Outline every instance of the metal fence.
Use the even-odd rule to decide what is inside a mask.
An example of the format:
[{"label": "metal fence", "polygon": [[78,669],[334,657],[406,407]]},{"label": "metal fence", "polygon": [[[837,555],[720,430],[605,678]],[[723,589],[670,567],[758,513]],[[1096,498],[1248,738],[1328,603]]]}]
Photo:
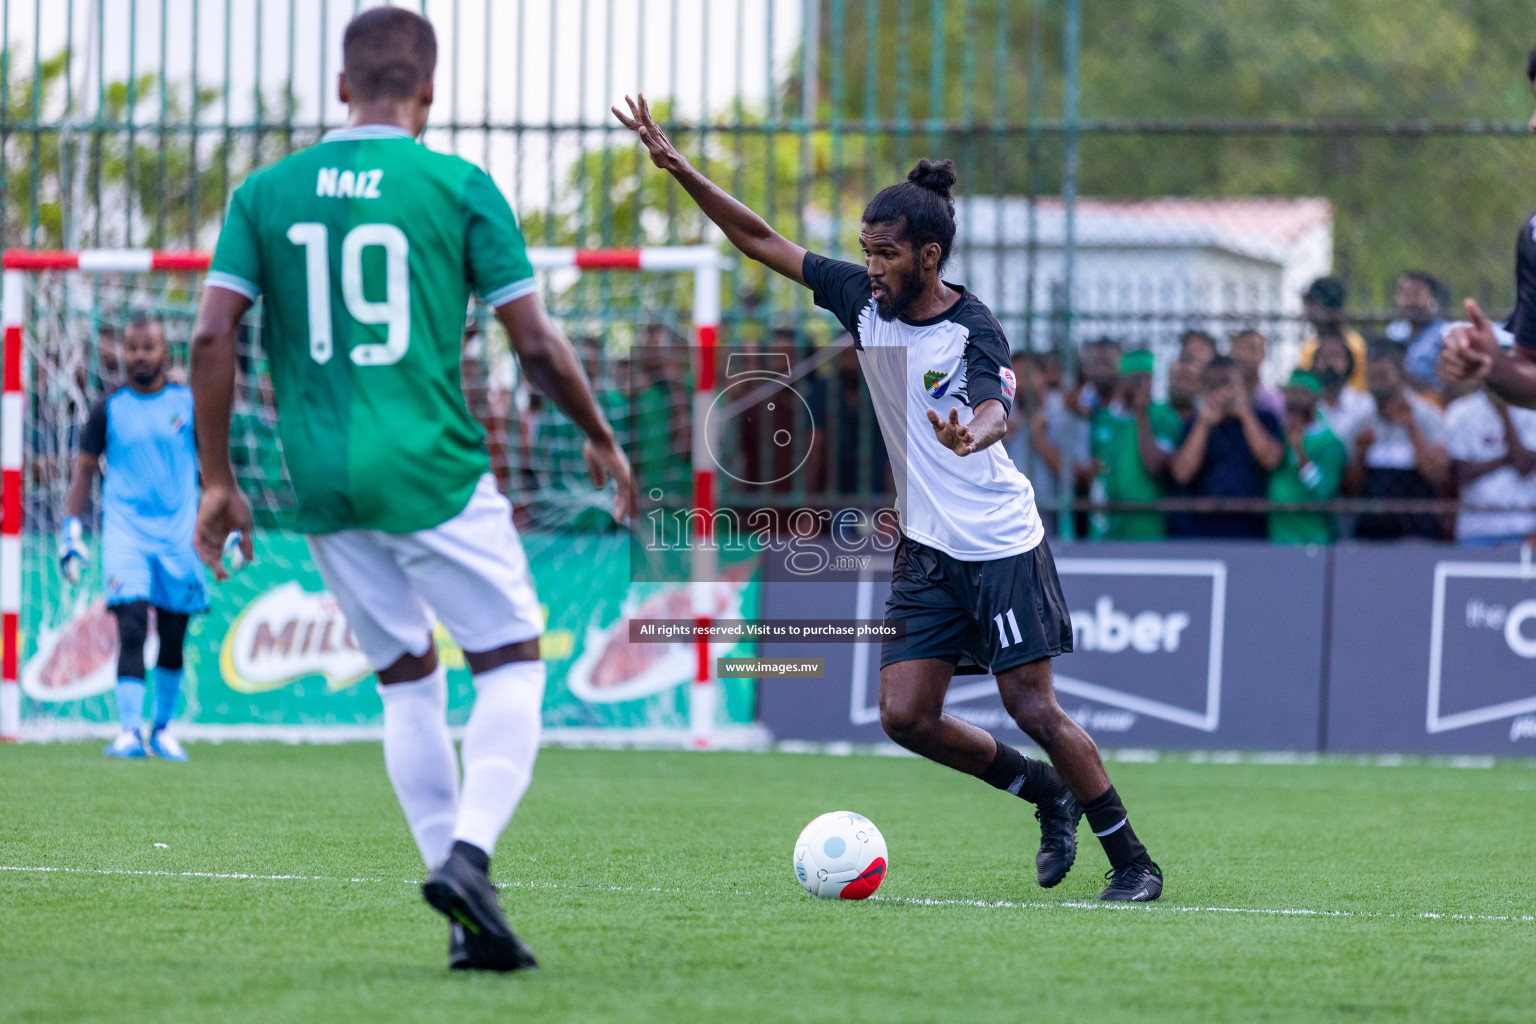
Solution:
[{"label": "metal fence", "polygon": [[[1103,334],[1157,352],[1159,395],[1180,331],[1195,325],[1224,338],[1239,327],[1259,327],[1272,342],[1265,374],[1273,383],[1291,368],[1308,333],[1300,296],[1310,279],[1333,272],[1349,283],[1349,313],[1365,335],[1393,321],[1393,283],[1402,270],[1427,269],[1447,283],[1441,299],[1470,293],[1498,312],[1513,304],[1510,250],[1536,193],[1523,66],[1529,11],[1513,0],[1492,0],[1466,12],[1429,0],[1368,0],[1340,6],[1285,0],[1259,7],[1162,1],[1084,10],[1077,0],[420,0],[440,35],[437,99],[426,142],[486,166],[512,199],[533,244],[616,246],[707,241],[704,222],[670,179],[643,164],[632,140],[605,111],[626,92],[645,89],[671,134],[699,165],[787,234],[813,248],[852,257],[862,202],[924,155],[954,158],[959,168],[961,233],[949,275],[974,287],[999,315],[1016,347],[1058,352],[1070,381],[1078,343]],[[346,118],[335,92],[342,29],[362,0],[3,0],[0,102],[0,246],[211,246],[232,189],[251,171],[311,142]],[[805,363],[837,333],[805,294],[746,262],[729,275],[722,329],[726,344],[786,346]],[[834,469],[782,496],[787,501],[878,497],[874,423],[866,404],[845,409]],[[636,332],[602,278],[550,282],[550,302],[612,347]],[[835,393],[840,361],[827,359],[814,373]]]}]

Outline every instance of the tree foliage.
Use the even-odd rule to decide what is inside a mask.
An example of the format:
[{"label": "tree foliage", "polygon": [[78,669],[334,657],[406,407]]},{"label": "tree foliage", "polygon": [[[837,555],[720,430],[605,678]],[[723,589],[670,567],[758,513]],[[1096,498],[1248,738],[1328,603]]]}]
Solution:
[{"label": "tree foliage", "polygon": [[[1463,290],[1506,306],[1513,299],[1510,259],[1516,231],[1536,202],[1536,139],[1521,135],[1423,131],[1423,125],[1522,125],[1532,109],[1523,56],[1536,39],[1524,0],[1455,5],[1432,0],[1350,0],[1321,4],[1308,0],[1146,0],[1133,4],[1083,3],[1080,116],[1091,124],[1082,137],[1079,193],[1090,196],[1322,196],[1335,205],[1335,267],[1351,281],[1359,303],[1382,306],[1398,271],[1427,268]],[[1048,119],[1062,112],[1062,4],[1053,0],[951,0],[935,33],[923,5],[847,2],[841,34],[834,33],[827,3],[819,46],[824,118],[938,117],[951,122],[971,115],[979,130],[944,133],[933,151],[958,158],[962,188],[977,194],[1026,192],[1030,185],[1029,147],[1023,137],[988,135],[989,124],[1024,122],[1029,108],[1030,7],[1040,9],[1039,111]],[[1106,121],[1277,124],[1320,122],[1360,126],[1357,132],[1103,130]],[[1036,187],[1045,195],[1060,190],[1061,139],[1050,133],[1036,151]],[[880,146],[888,176],[905,169],[899,138]],[[943,88],[930,89],[935,62],[942,62]],[[1000,39],[1007,58],[995,59]]]},{"label": "tree foliage", "polygon": [[[98,113],[92,96],[90,117],[62,117],[70,58],[67,51],[39,63],[36,74],[12,75],[6,109],[4,234],[5,244],[55,248],[66,245],[66,216],[72,213],[81,245],[196,246],[205,230],[218,223],[229,191],[271,150],[275,140],[242,145],[243,139],[211,127],[199,130],[195,146],[190,132],[159,129],[159,121],[178,126],[191,120],[194,95],[190,84],[167,83],[163,97],[155,74],[105,83]],[[218,90],[199,88],[194,106],[201,109],[218,100]]]}]

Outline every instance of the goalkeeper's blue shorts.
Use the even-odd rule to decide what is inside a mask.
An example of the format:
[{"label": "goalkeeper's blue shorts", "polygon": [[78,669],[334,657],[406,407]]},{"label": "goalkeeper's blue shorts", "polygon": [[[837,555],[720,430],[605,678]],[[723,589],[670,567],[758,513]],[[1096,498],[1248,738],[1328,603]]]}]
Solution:
[{"label": "goalkeeper's blue shorts", "polygon": [[103,576],[108,607],[142,600],[167,611],[188,614],[207,612],[209,604],[203,566],[190,544],[171,546],[149,545],[109,535],[103,541]]}]

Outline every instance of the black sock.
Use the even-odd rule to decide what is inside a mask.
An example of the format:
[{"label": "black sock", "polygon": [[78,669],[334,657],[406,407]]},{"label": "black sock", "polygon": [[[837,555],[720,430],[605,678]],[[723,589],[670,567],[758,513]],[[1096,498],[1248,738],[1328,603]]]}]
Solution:
[{"label": "black sock", "polygon": [[1129,823],[1127,813],[1112,785],[1104,794],[1082,805],[1091,828],[1099,839],[1114,870],[1118,870],[1136,861],[1149,859],[1146,849],[1136,836]]},{"label": "black sock", "polygon": [[460,855],[481,871],[488,873],[489,867],[489,855],[483,850],[477,846],[460,840],[454,842],[451,853]]},{"label": "black sock", "polygon": [[993,787],[1009,792],[1029,802],[1037,804],[1053,798],[1065,787],[1057,771],[1049,763],[1030,759],[1008,744],[998,741],[996,753],[991,764],[979,777]]}]

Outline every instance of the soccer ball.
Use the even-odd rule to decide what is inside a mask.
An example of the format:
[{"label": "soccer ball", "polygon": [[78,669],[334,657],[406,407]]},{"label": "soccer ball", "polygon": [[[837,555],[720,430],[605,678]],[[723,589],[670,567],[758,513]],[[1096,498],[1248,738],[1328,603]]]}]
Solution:
[{"label": "soccer ball", "polygon": [[823,814],[812,820],[801,832],[794,848],[793,867],[799,882],[814,896],[826,899],[862,900],[872,895],[885,879],[887,860],[886,842],[880,831],[869,819],[851,811],[837,811]]}]

